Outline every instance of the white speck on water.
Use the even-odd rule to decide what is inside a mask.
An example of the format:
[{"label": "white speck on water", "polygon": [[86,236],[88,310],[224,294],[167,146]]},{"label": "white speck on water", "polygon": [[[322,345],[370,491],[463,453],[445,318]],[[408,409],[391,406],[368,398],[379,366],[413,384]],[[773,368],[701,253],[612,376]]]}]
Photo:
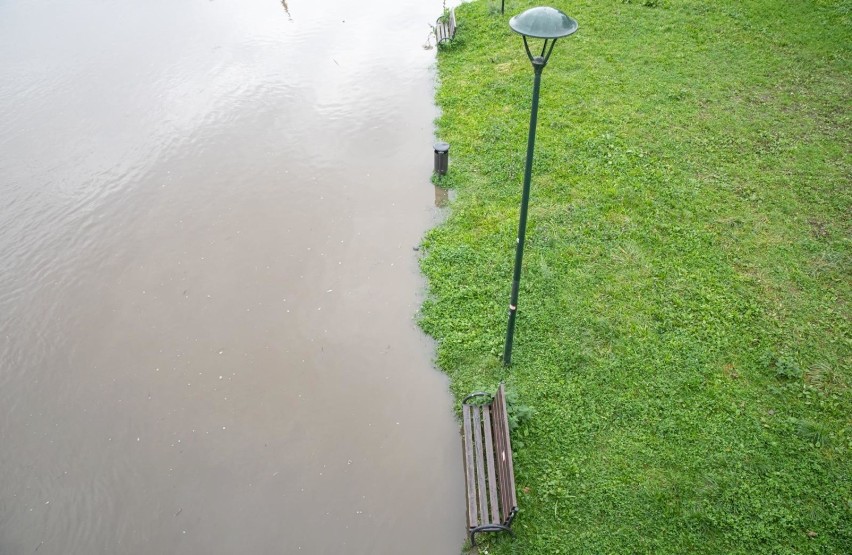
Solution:
[{"label": "white speck on water", "polygon": [[329,293],[333,292],[333,289],[330,289],[325,292]]},{"label": "white speck on water", "polygon": [[221,380],[223,379],[223,376],[220,375],[218,379]]},{"label": "white speck on water", "polygon": [[220,355],[222,355],[224,352],[224,350],[219,350],[218,353]]},{"label": "white speck on water", "polygon": [[224,426],[223,425],[222,430],[226,430],[226,427]]},{"label": "white speck on water", "polygon": [[141,438],[139,437],[138,436],[136,441],[139,442],[141,441]]}]

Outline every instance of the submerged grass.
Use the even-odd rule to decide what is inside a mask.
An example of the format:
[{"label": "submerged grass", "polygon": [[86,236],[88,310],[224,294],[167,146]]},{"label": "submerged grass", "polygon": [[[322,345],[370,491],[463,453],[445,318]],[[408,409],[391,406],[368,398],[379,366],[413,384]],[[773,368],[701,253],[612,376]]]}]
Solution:
[{"label": "submerged grass", "polygon": [[513,436],[521,512],[516,521],[517,539],[483,537],[490,553],[852,553],[852,386],[850,317],[852,136],[850,132],[852,1],[553,0],[551,4],[579,20],[580,32],[558,44],[544,73],[528,233],[512,369],[501,365],[533,75],[519,38],[506,26],[509,16],[535,4],[511,1],[504,17],[494,1],[483,0],[459,6],[457,41],[439,52],[438,135],[452,144],[452,166],[443,183],[458,190],[448,220],[425,237],[422,265],[431,291],[419,317],[422,327],[439,341],[437,359],[457,396],[505,382],[535,414]]}]

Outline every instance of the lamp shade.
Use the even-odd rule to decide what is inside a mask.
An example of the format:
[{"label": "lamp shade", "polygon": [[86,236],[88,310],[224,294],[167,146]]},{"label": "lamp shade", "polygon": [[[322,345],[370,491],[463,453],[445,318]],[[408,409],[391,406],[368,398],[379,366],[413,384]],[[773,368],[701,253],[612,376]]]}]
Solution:
[{"label": "lamp shade", "polygon": [[568,36],[577,31],[578,27],[577,21],[558,10],[550,7],[536,7],[527,10],[522,13],[511,18],[509,22],[511,29],[517,33],[527,37],[543,39],[556,39]]}]

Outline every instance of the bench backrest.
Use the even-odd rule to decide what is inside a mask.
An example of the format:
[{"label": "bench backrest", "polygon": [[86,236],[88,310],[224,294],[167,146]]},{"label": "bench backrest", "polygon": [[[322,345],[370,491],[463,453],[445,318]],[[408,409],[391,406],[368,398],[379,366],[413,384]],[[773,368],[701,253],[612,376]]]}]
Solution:
[{"label": "bench backrest", "polygon": [[498,488],[502,513],[503,524],[508,524],[514,516],[517,509],[517,502],[514,479],[512,453],[504,385],[500,383],[492,405],[493,436],[495,447],[495,457],[498,468],[496,473],[499,481]]}]

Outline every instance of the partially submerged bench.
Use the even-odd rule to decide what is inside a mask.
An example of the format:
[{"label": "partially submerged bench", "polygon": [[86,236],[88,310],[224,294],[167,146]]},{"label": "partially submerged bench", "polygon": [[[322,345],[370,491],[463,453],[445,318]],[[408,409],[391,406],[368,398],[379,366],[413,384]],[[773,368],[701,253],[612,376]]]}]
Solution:
[{"label": "partially submerged bench", "polygon": [[454,38],[456,31],[456,21],[454,9],[451,9],[448,15],[438,18],[434,30],[436,41],[436,45],[446,41],[450,41]]},{"label": "partially submerged bench", "polygon": [[[482,392],[477,392],[465,397],[462,403],[463,431],[463,447],[468,513],[468,531],[472,546],[476,546],[475,533],[489,531],[506,531],[513,535],[511,523],[518,510],[513,469],[513,463],[504,387],[501,383],[495,396]],[[489,397],[492,401],[483,404],[467,402],[480,397]]]}]

